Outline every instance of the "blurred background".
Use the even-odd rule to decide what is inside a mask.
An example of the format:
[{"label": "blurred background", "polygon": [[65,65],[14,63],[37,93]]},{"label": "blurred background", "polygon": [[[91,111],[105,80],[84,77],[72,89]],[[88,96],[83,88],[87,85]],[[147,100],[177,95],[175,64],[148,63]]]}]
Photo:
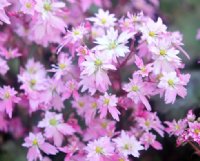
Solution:
[{"label": "blurred background", "polygon": [[[198,28],[200,28],[200,0],[160,0],[159,4],[156,8],[156,13],[154,17],[160,16],[168,26],[170,31],[174,31],[178,30],[183,34],[184,44],[185,44],[184,48],[189,54],[192,60],[187,60],[182,54],[181,56],[186,66],[184,73],[191,73],[191,78],[190,82],[188,86],[188,94],[186,99],[182,99],[178,98],[174,105],[165,105],[163,101],[157,101],[161,99],[154,98],[152,102],[155,111],[157,111],[159,116],[162,120],[169,120],[183,118],[188,110],[189,109],[193,109],[197,115],[200,111],[200,64],[197,63],[200,58],[200,41],[196,40],[196,36]],[[160,137],[160,140],[163,146],[163,151],[157,151],[152,149],[148,151],[141,155],[140,159],[135,159],[135,161],[200,161],[200,158],[195,155],[193,149],[187,145],[183,147],[176,147],[175,138],[170,138],[166,135],[164,139]],[[0,138],[0,161],[26,161],[26,150],[21,147],[22,139],[20,139],[14,142],[10,139],[10,136],[4,136]],[[1,139],[7,140],[3,145]],[[146,0],[148,5],[152,0]],[[139,2],[137,0],[132,0],[133,5],[135,1]],[[157,3],[157,0],[154,0],[155,4]],[[59,159],[55,159],[56,161],[60,161]],[[113,0],[114,5],[116,0]]]}]

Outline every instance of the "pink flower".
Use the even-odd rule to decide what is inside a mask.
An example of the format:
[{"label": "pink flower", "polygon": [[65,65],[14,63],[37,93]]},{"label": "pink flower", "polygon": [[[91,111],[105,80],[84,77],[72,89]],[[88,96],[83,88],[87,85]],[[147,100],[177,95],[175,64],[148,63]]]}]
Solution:
[{"label": "pink flower", "polygon": [[153,129],[154,130],[161,136],[163,137],[164,135],[164,131],[163,133],[164,128],[163,125],[162,125],[160,120],[156,114],[157,113],[145,112],[144,116],[138,117],[137,118],[138,126],[142,128],[147,132],[148,132]]},{"label": "pink flower", "polygon": [[[86,79],[85,78],[85,76],[90,78],[91,79],[89,83],[91,84],[91,87],[95,88],[96,88],[96,90],[94,89],[92,93],[93,94],[98,89],[99,91],[103,91],[105,92],[108,88],[108,87],[111,83],[108,76],[108,70],[116,70],[116,66],[112,65],[111,61],[107,55],[108,54],[103,54],[99,52],[95,52],[97,53],[90,53],[90,55],[86,56],[86,61],[85,61],[80,65],[84,68],[83,69],[81,73],[82,79]],[[90,87],[86,87],[89,85],[85,84],[84,80],[81,83],[82,86],[83,84],[83,91]]]},{"label": "pink flower", "polygon": [[152,19],[148,18],[141,29],[142,35],[142,39],[147,41],[149,45],[150,44],[154,42],[158,39],[161,34],[165,33],[167,28],[163,23],[161,18],[158,18],[157,22],[154,22]]},{"label": "pink flower", "polygon": [[166,132],[171,135],[180,136],[184,131],[187,126],[186,121],[187,120],[179,120],[177,121],[173,120],[172,122],[166,121],[165,120],[165,125],[166,123],[168,127],[165,129]]},{"label": "pink flower", "polygon": [[87,20],[94,22],[94,25],[97,26],[105,28],[114,27],[116,19],[114,16],[114,14],[109,14],[109,11],[103,11],[101,8],[100,10],[99,8],[98,13],[95,14],[96,17],[87,18],[89,19]]},{"label": "pink flower", "polygon": [[[40,13],[42,14],[42,18],[45,19],[49,17],[50,16],[52,18],[51,16],[57,12],[62,8],[65,7],[65,3],[63,2],[59,2],[52,0],[46,0],[40,1],[42,0],[36,0],[35,10]],[[57,23],[56,25],[58,25]]]},{"label": "pink flower", "polygon": [[35,0],[20,0],[21,5],[21,9],[20,9],[23,13],[27,14],[34,15],[35,11],[35,3],[36,5]]},{"label": "pink flower", "polygon": [[75,51],[77,51],[77,55],[79,56],[78,64],[80,65],[85,59],[85,56],[89,54],[89,51],[86,46],[82,46],[78,47],[79,48]]},{"label": "pink flower", "polygon": [[180,68],[182,64],[181,63],[181,59],[176,55],[180,52],[174,48],[171,43],[171,40],[165,36],[155,41],[155,43],[150,45],[149,48],[153,55],[152,55],[154,60],[153,65],[153,71],[155,74],[159,74],[165,72],[171,72],[178,68]]},{"label": "pink flower", "polygon": [[115,135],[115,121],[113,121],[106,119],[94,118],[96,119],[91,119],[90,123],[87,129],[83,132],[84,140],[86,141],[94,139],[98,139],[100,137],[107,136],[111,137]]},{"label": "pink flower", "polygon": [[45,137],[49,138],[53,138],[55,146],[61,146],[62,142],[64,138],[62,137],[65,135],[70,135],[74,133],[75,132],[73,128],[69,125],[63,121],[62,114],[57,114],[53,112],[48,112],[48,110],[45,114],[45,118],[41,121],[39,122],[38,127],[43,128],[45,128]]},{"label": "pink flower", "polygon": [[87,159],[85,160],[90,161],[106,161],[106,159],[110,158],[111,160],[111,157],[114,153],[114,147],[111,142],[109,137],[102,137],[97,140],[96,140],[89,142],[85,149],[87,153]]},{"label": "pink flower", "polygon": [[160,79],[159,85],[157,86],[165,91],[165,102],[168,103],[174,103],[177,95],[181,96],[183,99],[186,96],[187,92],[184,86],[188,83],[190,76],[189,74],[185,75],[181,75],[178,77],[176,73],[177,72],[172,72],[168,73],[163,73],[163,75]]},{"label": "pink flower", "polygon": [[153,87],[150,83],[144,82],[143,82],[142,78],[138,75],[134,74],[132,79],[129,79],[130,82],[129,83],[124,85],[123,89],[127,92],[128,92],[127,97],[131,98],[134,102],[134,103],[139,104],[137,103],[142,102],[145,106],[148,109],[146,110],[151,110],[151,107],[146,97],[146,96],[148,97],[151,93],[152,95]]},{"label": "pink flower", "polygon": [[8,24],[10,24],[10,22],[9,18],[6,14],[4,9],[6,9],[4,8],[10,5],[12,5],[6,0],[1,0],[0,3],[0,23],[1,25],[3,21],[4,22]]},{"label": "pink flower", "polygon": [[13,106],[13,104],[18,103],[20,99],[20,98],[16,96],[17,92],[13,89],[15,88],[11,88],[10,86],[2,86],[4,87],[0,88],[0,99],[1,109],[0,109],[1,111],[5,111],[8,114],[9,118],[12,118]]},{"label": "pink flower", "polygon": [[78,84],[79,83],[75,80],[74,79],[67,81],[65,85],[65,90],[64,91],[63,98],[67,99],[71,97],[69,96],[73,96],[73,98],[75,98],[79,96],[78,89],[79,89]]},{"label": "pink flower", "polygon": [[45,141],[45,140],[42,134],[40,133],[32,134],[34,133],[29,133],[29,136],[25,138],[25,143],[21,144],[25,147],[29,148],[27,156],[27,160],[30,161],[37,161],[38,158],[41,161],[42,161],[43,158],[41,153],[40,150],[49,155],[49,154],[51,155],[55,155],[58,151],[54,146],[46,142]]},{"label": "pink flower", "polygon": [[195,122],[191,122],[187,123],[189,124],[188,133],[188,137],[189,135],[192,139],[193,140],[199,144],[200,144],[200,123],[196,121]]},{"label": "pink flower", "polygon": [[135,32],[135,33],[139,32],[140,28],[141,28],[142,24],[144,21],[144,17],[143,12],[138,13],[136,14],[132,14],[128,12],[127,14],[127,18],[123,19],[120,20],[120,27],[121,27],[123,31]]},{"label": "pink flower", "polygon": [[5,48],[1,47],[0,50],[0,55],[4,57],[6,59],[10,59],[15,58],[21,56],[21,53],[19,53],[17,48],[13,49],[10,49],[6,50]]},{"label": "pink flower", "polygon": [[142,76],[143,77],[147,77],[148,76],[151,71],[152,73],[153,67],[152,69],[152,64],[151,63],[146,65],[144,65],[144,63],[142,59],[136,55],[135,56],[135,63],[139,69],[139,70],[134,73],[137,74],[138,74]]},{"label": "pink flower", "polygon": [[141,144],[135,137],[134,135],[130,136],[124,131],[122,131],[120,137],[113,139],[113,140],[115,143],[117,147],[117,150],[125,156],[131,155],[135,157],[139,157],[139,151],[144,149],[144,148]]},{"label": "pink flower", "polygon": [[117,62],[117,58],[120,57],[124,57],[126,53],[130,52],[129,51],[129,47],[125,45],[128,43],[128,39],[130,39],[133,35],[132,33],[124,32],[123,32],[120,34],[118,34],[118,30],[114,30],[114,28],[109,28],[111,29],[107,30],[107,34],[97,38],[96,39],[95,43],[98,45],[93,48],[96,50],[97,50],[101,51],[109,56],[114,62]]},{"label": "pink flower", "polygon": [[61,53],[60,55],[59,53],[58,60],[58,64],[56,65],[52,65],[53,69],[49,70],[52,72],[55,72],[55,77],[57,80],[61,78],[61,77],[66,75],[70,73],[72,69],[72,62],[71,58],[69,58],[67,54],[63,53]]},{"label": "pink flower", "polygon": [[141,143],[144,144],[144,148],[146,151],[149,147],[150,146],[151,146],[157,150],[161,150],[162,149],[162,145],[157,141],[156,140],[156,135],[154,135],[151,133],[147,133],[149,132],[145,133],[144,133],[140,139]]},{"label": "pink flower", "polygon": [[109,111],[109,112],[115,120],[119,121],[119,117],[120,113],[117,108],[117,104],[118,100],[116,96],[117,95],[113,95],[106,93],[105,92],[104,96],[100,96],[99,100],[100,112],[100,118],[104,118],[107,114],[107,111]]}]

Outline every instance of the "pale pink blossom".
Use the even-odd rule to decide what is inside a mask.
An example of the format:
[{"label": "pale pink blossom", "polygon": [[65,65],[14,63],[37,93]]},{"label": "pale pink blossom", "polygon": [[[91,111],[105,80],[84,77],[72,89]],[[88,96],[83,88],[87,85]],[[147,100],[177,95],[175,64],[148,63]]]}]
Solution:
[{"label": "pale pink blossom", "polygon": [[165,72],[171,72],[175,70],[176,69],[181,67],[181,59],[176,55],[180,52],[174,48],[171,43],[171,41],[164,37],[162,39],[158,39],[154,44],[151,44],[149,48],[153,55],[152,55],[154,60],[153,65],[153,71],[155,74],[159,74]]},{"label": "pale pink blossom", "polygon": [[41,151],[42,151],[47,154],[50,155],[54,155],[59,152],[58,151],[54,146],[46,142],[45,141],[44,137],[43,137],[42,133],[38,133],[34,134],[33,133],[29,133],[29,136],[25,138],[25,143],[21,144],[25,147],[30,148],[28,149],[27,160],[30,161],[37,161],[39,159],[41,161],[42,161],[43,157],[41,153]]},{"label": "pale pink blossom", "polygon": [[144,148],[141,144],[135,137],[134,135],[130,136],[124,131],[122,131],[120,136],[112,140],[115,142],[115,143],[117,147],[117,150],[125,156],[131,155],[135,157],[139,157],[140,155],[139,151],[144,149]]},{"label": "pale pink blossom", "polygon": [[2,47],[0,47],[0,55],[4,57],[5,59],[9,59],[16,58],[22,55],[21,54],[21,52],[20,54],[17,48],[13,49],[8,49],[8,50]]},{"label": "pale pink blossom", "polygon": [[123,32],[119,34],[119,32],[118,30],[114,30],[114,28],[109,28],[111,29],[107,30],[107,33],[101,37],[97,37],[95,43],[98,45],[93,48],[96,50],[102,51],[102,52],[107,54],[110,58],[111,59],[115,62],[116,62],[118,57],[124,57],[126,53],[128,53],[130,51],[128,46],[125,45],[128,43],[128,39],[129,39],[134,35],[131,33],[127,32]]},{"label": "pale pink blossom", "polygon": [[123,89],[128,93],[127,96],[127,97],[131,98],[134,102],[134,103],[139,104],[137,103],[142,102],[145,106],[148,109],[146,110],[151,110],[151,105],[150,105],[148,100],[147,97],[151,95],[153,90],[154,90],[154,88],[151,84],[147,82],[143,82],[142,78],[141,77],[141,76],[135,74],[132,79],[129,79],[130,82],[129,83],[124,85]]},{"label": "pale pink blossom", "polygon": [[33,15],[34,15],[35,11],[35,3],[36,5],[35,0],[20,0],[21,6],[20,10],[24,13],[26,14]]},{"label": "pale pink blossom", "polygon": [[103,161],[109,158],[111,159],[111,158],[114,153],[114,147],[112,143],[111,142],[109,137],[102,137],[97,140],[96,140],[89,142],[85,149],[87,153],[87,157],[86,160],[89,161]]},{"label": "pale pink blossom", "polygon": [[2,86],[4,87],[0,88],[0,102],[1,106],[0,111],[4,111],[8,114],[9,118],[12,118],[13,108],[14,108],[14,104],[19,102],[20,98],[16,96],[17,94],[17,93],[14,89],[14,88],[9,87],[11,86]]},{"label": "pale pink blossom", "polygon": [[151,146],[157,150],[161,150],[162,149],[162,145],[157,141],[156,140],[156,135],[155,135],[151,133],[144,133],[141,138],[140,140],[143,145],[144,145],[144,149],[146,150],[150,147],[148,146]]},{"label": "pale pink blossom", "polygon": [[61,146],[63,140],[65,135],[71,135],[75,132],[73,128],[71,126],[64,122],[62,114],[56,114],[55,112],[51,112],[47,111],[43,120],[39,122],[38,127],[43,128],[45,128],[45,131],[44,136],[48,138],[53,138],[54,144],[57,146]]},{"label": "pale pink blossom", "polygon": [[72,69],[72,61],[70,57],[67,56],[69,55],[65,53],[61,53],[60,55],[59,53],[58,60],[58,64],[56,65],[52,65],[53,69],[49,70],[52,72],[55,72],[55,79],[57,79],[57,80],[61,78],[61,77],[67,75],[68,73],[69,75]]},{"label": "pale pink blossom", "polygon": [[89,21],[94,22],[94,25],[97,26],[103,27],[105,28],[114,27],[116,19],[114,16],[114,14],[110,14],[109,11],[103,11],[101,8],[100,10],[99,8],[98,13],[95,14],[95,17],[88,18]]},{"label": "pale pink blossom", "polygon": [[187,127],[186,120],[179,120],[177,121],[173,120],[172,122],[166,121],[165,120],[165,124],[168,126],[165,130],[168,134],[172,135],[179,136],[183,133],[186,127]]},{"label": "pale pink blossom", "polygon": [[165,94],[165,102],[168,103],[174,103],[176,99],[177,94],[178,95],[183,98],[186,96],[187,92],[185,87],[183,86],[187,85],[188,82],[190,78],[190,76],[189,74],[185,75],[181,75],[178,77],[176,73],[177,72],[171,72],[167,73],[163,73],[163,75],[160,79],[160,81],[158,85],[158,87],[164,90]]},{"label": "pale pink blossom", "polygon": [[[86,61],[85,61],[80,65],[84,68],[83,69],[81,73],[82,79],[85,78],[84,76],[86,76],[88,78],[90,78],[90,81],[88,85],[90,88],[90,83],[93,88],[94,88],[94,92],[92,92],[92,95],[98,89],[99,91],[103,91],[105,92],[108,88],[108,87],[111,83],[109,78],[108,75],[108,70],[116,70],[116,68],[111,62],[111,61],[107,55],[108,54],[103,54],[99,52],[95,52],[97,53],[90,53],[90,55],[86,56]],[[83,90],[85,90],[89,87],[85,86],[84,81],[84,79],[81,84],[83,85]],[[96,90],[95,89],[96,87]]]},{"label": "pale pink blossom", "polygon": [[153,68],[152,67],[152,63],[150,63],[146,65],[144,65],[144,63],[142,59],[136,55],[135,56],[135,62],[136,66],[140,69],[134,73],[137,74],[138,74],[142,76],[143,77],[147,77],[148,76],[151,71],[152,73]]},{"label": "pale pink blossom", "polygon": [[100,96],[99,100],[100,114],[100,118],[102,118],[106,117],[108,110],[109,112],[115,120],[119,121],[119,117],[120,113],[117,108],[117,104],[118,100],[116,96],[117,95],[113,95],[106,93],[102,96]]},{"label": "pale pink blossom", "polygon": [[152,19],[148,18],[145,22],[144,24],[143,22],[143,27],[140,29],[142,33],[142,39],[147,41],[148,43],[149,44],[154,43],[161,35],[161,34],[165,33],[167,28],[163,23],[161,18],[158,18],[157,22],[154,22]]}]

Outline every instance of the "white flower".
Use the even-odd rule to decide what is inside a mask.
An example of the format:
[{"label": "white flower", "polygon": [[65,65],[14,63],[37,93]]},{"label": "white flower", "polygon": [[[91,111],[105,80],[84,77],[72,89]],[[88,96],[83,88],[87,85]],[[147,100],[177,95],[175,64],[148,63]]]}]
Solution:
[{"label": "white flower", "polygon": [[129,137],[125,132],[126,131],[122,131],[121,134],[121,136],[115,139],[112,140],[116,143],[116,144],[118,151],[122,153],[124,156],[133,155],[135,157],[139,157],[139,151],[144,149],[144,148],[138,140],[133,136]]},{"label": "white flower", "polygon": [[107,158],[111,157],[114,153],[114,148],[110,141],[110,138],[106,137],[102,137],[97,140],[92,141],[94,142],[89,142],[89,143],[86,148],[86,150],[88,154],[87,155],[87,159],[85,160],[90,161],[100,161],[105,160],[102,158]]},{"label": "white flower", "polygon": [[109,11],[104,11],[101,9],[99,9],[97,14],[94,15],[97,17],[92,17],[87,19],[95,23],[94,24],[94,25],[107,28],[109,27],[113,27],[115,25],[116,17],[115,19],[114,14],[109,14]]},{"label": "white flower", "polygon": [[127,54],[129,51],[129,47],[125,45],[128,43],[128,39],[130,39],[133,35],[133,34],[126,32],[122,32],[119,36],[118,31],[119,30],[114,30],[114,28],[110,28],[107,32],[107,34],[101,37],[96,38],[96,42],[94,42],[98,45],[93,49],[98,50],[105,52],[112,60],[116,62],[116,58],[119,57],[124,57],[126,52]]},{"label": "white flower", "polygon": [[97,53],[91,53],[85,57],[86,59],[87,60],[80,64],[83,68],[82,72],[81,73],[81,78],[80,85],[83,85],[83,87],[82,91],[84,91],[88,89],[92,93],[90,94],[94,94],[96,90],[98,90],[102,92],[105,92],[108,88],[108,87],[111,83],[109,78],[108,75],[108,70],[116,70],[116,66],[112,65],[111,61],[107,55],[99,52],[95,52]]},{"label": "white flower", "polygon": [[65,7],[65,3],[61,2],[55,2],[51,0],[36,0],[36,5],[35,7],[36,11],[42,14],[42,18],[45,19],[49,17],[49,15],[53,14],[56,11],[58,11],[58,9]]},{"label": "white flower", "polygon": [[163,39],[159,39],[149,46],[149,48],[153,55],[153,59],[155,60],[153,64],[154,70],[153,70],[155,74],[159,74],[161,72],[169,72],[173,71],[177,68],[181,66],[181,59],[176,55],[180,52],[179,51],[175,49],[172,45],[170,40],[164,37]]},{"label": "white flower", "polygon": [[161,19],[162,18],[158,18],[157,22],[155,22],[151,19],[149,18],[143,25],[143,27],[141,29],[142,35],[142,39],[147,41],[150,44],[156,40],[160,35],[160,34],[165,33],[167,28],[163,23]]},{"label": "white flower", "polygon": [[158,85],[159,88],[170,89],[174,89],[180,82],[180,80],[177,76],[176,72],[171,72],[169,73],[163,73],[163,75],[160,80],[160,83]]}]

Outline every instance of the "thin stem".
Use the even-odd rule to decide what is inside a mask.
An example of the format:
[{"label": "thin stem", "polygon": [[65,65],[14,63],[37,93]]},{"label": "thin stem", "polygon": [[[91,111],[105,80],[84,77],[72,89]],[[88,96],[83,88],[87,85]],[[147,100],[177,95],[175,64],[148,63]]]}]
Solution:
[{"label": "thin stem", "polygon": [[187,142],[192,146],[192,147],[195,151],[198,156],[200,156],[200,149],[194,144],[190,141]]},{"label": "thin stem", "polygon": [[130,52],[125,59],[120,65],[119,68],[123,67],[131,57],[132,55],[133,53],[134,55],[134,40],[132,40],[131,47],[130,46],[131,51]]}]

